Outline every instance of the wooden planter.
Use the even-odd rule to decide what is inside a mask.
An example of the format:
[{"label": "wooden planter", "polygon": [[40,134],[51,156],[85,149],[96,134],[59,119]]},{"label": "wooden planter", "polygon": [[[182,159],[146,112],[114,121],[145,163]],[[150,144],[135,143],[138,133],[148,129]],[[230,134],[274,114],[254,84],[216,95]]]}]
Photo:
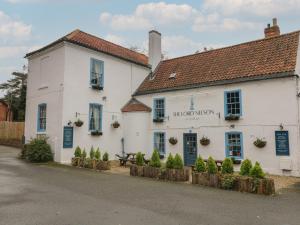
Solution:
[{"label": "wooden planter", "polygon": [[102,161],[98,161],[96,165],[96,169],[101,170],[110,170],[111,168],[110,162],[108,161],[104,161],[100,160]]},{"label": "wooden planter", "polygon": [[130,175],[133,176],[138,176],[143,177],[144,175],[144,166],[131,165],[130,168]]},{"label": "wooden planter", "polygon": [[159,168],[148,166],[144,166],[143,169],[143,173],[144,177],[148,177],[151,178],[159,179],[161,173],[161,169]]},{"label": "wooden planter", "polygon": [[74,166],[79,166],[80,164],[80,157],[73,157],[71,160],[71,165]]},{"label": "wooden planter", "polygon": [[208,186],[217,188],[221,186],[221,179],[219,174],[208,174],[207,172],[203,173],[193,172],[192,175],[192,182],[193,184],[197,184],[205,186]]},{"label": "wooden planter", "polygon": [[182,169],[167,169],[161,174],[165,174],[163,175],[165,176],[160,178],[163,179],[171,181],[181,181],[179,182],[189,181],[189,169],[185,169],[186,168]]}]

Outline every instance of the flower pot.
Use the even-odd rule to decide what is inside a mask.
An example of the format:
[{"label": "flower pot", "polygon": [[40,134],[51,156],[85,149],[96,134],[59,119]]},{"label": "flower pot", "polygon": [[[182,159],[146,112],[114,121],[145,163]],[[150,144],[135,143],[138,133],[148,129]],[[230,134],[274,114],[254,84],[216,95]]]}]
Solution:
[{"label": "flower pot", "polygon": [[205,137],[204,137],[200,139],[200,144],[204,146],[206,146],[210,144],[210,139],[209,139]]},{"label": "flower pot", "polygon": [[176,138],[172,137],[169,139],[169,143],[173,145],[176,145],[178,141]]}]

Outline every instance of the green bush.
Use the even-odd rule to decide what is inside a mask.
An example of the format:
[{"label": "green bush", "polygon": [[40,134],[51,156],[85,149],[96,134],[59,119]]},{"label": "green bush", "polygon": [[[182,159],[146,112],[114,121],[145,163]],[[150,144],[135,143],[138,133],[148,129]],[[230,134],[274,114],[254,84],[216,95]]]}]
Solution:
[{"label": "green bush", "polygon": [[207,164],[207,170],[209,174],[216,174],[217,172],[217,167],[214,159],[210,156],[208,159]]},{"label": "green bush", "polygon": [[224,176],[221,183],[221,187],[224,189],[233,189],[236,178],[234,175],[228,174]]},{"label": "green bush", "polygon": [[197,172],[201,173],[206,171],[206,166],[204,161],[201,156],[199,156],[196,161],[195,164],[195,168]]},{"label": "green bush", "polygon": [[21,153],[20,153],[19,157],[22,159],[26,159],[26,152],[28,144],[24,144],[22,147]]},{"label": "green bush", "polygon": [[108,161],[109,159],[109,155],[106,151],[103,155],[102,161],[103,160],[104,161]]},{"label": "green bush", "polygon": [[136,165],[139,166],[143,166],[144,164],[144,158],[142,153],[140,152],[138,152],[136,156]]},{"label": "green bush", "polygon": [[76,157],[81,157],[82,153],[81,154],[81,149],[78,145],[75,150],[74,155]]},{"label": "green bush", "polygon": [[93,159],[95,158],[95,151],[93,146],[92,145],[90,152],[90,159],[94,160]]},{"label": "green bush", "polygon": [[81,156],[84,160],[87,156],[86,150],[84,149],[81,155]]},{"label": "green bush", "polygon": [[174,158],[174,169],[183,169],[183,161],[180,155],[178,154],[176,154]]},{"label": "green bush", "polygon": [[229,158],[225,158],[225,159],[222,164],[222,174],[232,174],[234,172],[233,163],[231,159]]},{"label": "green bush", "polygon": [[36,139],[32,139],[29,144],[26,145],[26,151],[25,156],[26,154],[26,159],[30,161],[31,162],[44,162],[53,161],[53,153],[52,153],[50,145],[47,142],[46,138],[34,138]]},{"label": "green bush", "polygon": [[84,166],[83,164],[84,168],[92,168],[92,159],[90,158],[86,158],[84,161]]},{"label": "green bush", "polygon": [[159,153],[157,149],[156,148],[153,152],[150,162],[150,166],[159,168],[160,167],[161,167],[160,157]]},{"label": "green bush", "polygon": [[240,171],[240,175],[247,176],[249,176],[251,168],[252,168],[252,162],[248,159],[247,159],[243,161],[241,165]]},{"label": "green bush", "polygon": [[98,147],[95,153],[95,158],[96,160],[100,160],[101,156],[101,154],[99,149]]},{"label": "green bush", "polygon": [[254,167],[251,168],[250,172],[250,176],[254,177],[255,178],[264,178],[265,176],[265,174],[262,169],[259,163],[257,161],[254,166]]},{"label": "green bush", "polygon": [[170,153],[167,159],[166,164],[166,168],[171,169],[175,168],[174,167],[174,159],[171,153]]}]

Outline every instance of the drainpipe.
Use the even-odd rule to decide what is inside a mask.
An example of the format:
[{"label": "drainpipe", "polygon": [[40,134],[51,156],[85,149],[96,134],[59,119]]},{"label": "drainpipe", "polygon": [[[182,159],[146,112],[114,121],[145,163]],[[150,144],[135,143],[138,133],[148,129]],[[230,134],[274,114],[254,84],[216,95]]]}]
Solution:
[{"label": "drainpipe", "polygon": [[[297,144],[298,148],[300,145],[300,95],[299,88],[300,90],[299,85],[299,77],[300,76],[296,75],[296,88],[297,94],[296,92],[297,104],[297,133],[298,133]],[[298,151],[298,171],[300,174],[300,150],[298,149],[299,153]]]},{"label": "drainpipe", "polygon": [[122,148],[122,155],[124,158],[125,154],[124,142],[124,138],[121,138]]}]

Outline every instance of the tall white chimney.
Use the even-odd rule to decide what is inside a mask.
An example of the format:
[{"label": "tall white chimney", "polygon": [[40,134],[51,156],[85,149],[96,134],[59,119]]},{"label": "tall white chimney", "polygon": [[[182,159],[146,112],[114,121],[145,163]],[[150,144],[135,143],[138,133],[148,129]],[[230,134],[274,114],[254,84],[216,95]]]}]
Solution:
[{"label": "tall white chimney", "polygon": [[153,30],[149,32],[149,63],[152,67],[152,71],[154,71],[160,62],[162,58],[161,40],[161,33],[160,33],[157,31]]}]

